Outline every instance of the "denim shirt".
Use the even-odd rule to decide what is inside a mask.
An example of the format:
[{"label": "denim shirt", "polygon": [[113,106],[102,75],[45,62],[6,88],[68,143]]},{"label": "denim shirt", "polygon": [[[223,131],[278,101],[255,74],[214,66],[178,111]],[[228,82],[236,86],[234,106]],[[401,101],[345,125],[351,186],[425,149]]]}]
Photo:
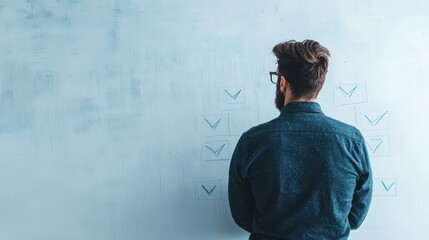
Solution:
[{"label": "denim shirt", "polygon": [[235,222],[257,239],[310,239],[325,240],[347,239],[351,229],[357,229],[366,217],[372,196],[372,172],[364,139],[358,129],[324,115],[319,104],[315,102],[291,102],[282,109],[280,116],[268,122],[252,128],[243,134],[237,144],[230,163],[228,189],[230,209]]}]

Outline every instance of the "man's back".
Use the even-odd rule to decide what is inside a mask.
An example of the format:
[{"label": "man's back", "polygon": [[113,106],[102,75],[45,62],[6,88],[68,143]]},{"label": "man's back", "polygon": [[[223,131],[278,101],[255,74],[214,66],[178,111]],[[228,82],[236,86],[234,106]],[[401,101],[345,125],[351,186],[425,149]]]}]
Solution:
[{"label": "man's back", "polygon": [[232,214],[237,224],[257,237],[269,237],[273,239],[347,239],[350,229],[357,229],[365,217],[371,200],[372,182],[371,170],[363,137],[357,129],[326,116],[322,112],[318,103],[312,102],[291,102],[284,107],[279,117],[269,122],[250,129],[240,138],[231,160],[229,188],[229,197]]}]

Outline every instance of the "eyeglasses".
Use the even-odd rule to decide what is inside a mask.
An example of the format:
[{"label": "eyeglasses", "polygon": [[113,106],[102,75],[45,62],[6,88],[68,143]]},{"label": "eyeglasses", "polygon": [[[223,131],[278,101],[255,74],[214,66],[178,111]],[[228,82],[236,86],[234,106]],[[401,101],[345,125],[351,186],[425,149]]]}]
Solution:
[{"label": "eyeglasses", "polygon": [[270,79],[273,84],[276,84],[277,83],[277,79],[276,77],[274,82],[273,78],[273,74],[274,75],[278,77],[282,76],[276,72],[269,72],[270,76]]}]

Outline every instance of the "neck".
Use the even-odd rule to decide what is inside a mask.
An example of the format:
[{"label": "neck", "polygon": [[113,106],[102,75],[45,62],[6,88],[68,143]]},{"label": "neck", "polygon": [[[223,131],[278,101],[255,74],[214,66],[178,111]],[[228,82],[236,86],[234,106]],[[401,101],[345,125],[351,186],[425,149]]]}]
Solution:
[{"label": "neck", "polygon": [[317,100],[317,98],[312,98],[310,99],[302,97],[300,98],[295,98],[287,97],[287,94],[285,100],[285,105],[289,104],[287,103],[296,102],[316,102]]},{"label": "neck", "polygon": [[290,87],[286,87],[285,94],[285,105],[286,105],[291,102],[316,102],[317,98],[317,96],[313,98],[300,97],[298,98],[294,97],[292,91],[291,87],[289,86]]}]

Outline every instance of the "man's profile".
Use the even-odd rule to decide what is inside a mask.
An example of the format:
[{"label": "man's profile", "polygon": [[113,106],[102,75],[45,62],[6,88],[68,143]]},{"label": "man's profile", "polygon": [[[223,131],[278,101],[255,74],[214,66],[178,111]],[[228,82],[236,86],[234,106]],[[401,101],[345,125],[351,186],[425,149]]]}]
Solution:
[{"label": "man's profile", "polygon": [[328,240],[347,239],[351,230],[359,228],[367,214],[372,196],[372,172],[363,136],[358,129],[324,115],[319,104],[315,101],[324,83],[328,69],[330,53],[327,48],[312,40],[297,42],[292,40],[275,45],[273,52],[277,59],[277,72],[270,72],[271,81],[276,84],[276,93],[275,104],[281,113],[278,117],[268,122],[252,128],[243,134],[237,144],[230,163],[228,192],[231,211],[234,221],[242,228],[251,233],[249,239],[259,240],[279,239],[324,239]]}]

